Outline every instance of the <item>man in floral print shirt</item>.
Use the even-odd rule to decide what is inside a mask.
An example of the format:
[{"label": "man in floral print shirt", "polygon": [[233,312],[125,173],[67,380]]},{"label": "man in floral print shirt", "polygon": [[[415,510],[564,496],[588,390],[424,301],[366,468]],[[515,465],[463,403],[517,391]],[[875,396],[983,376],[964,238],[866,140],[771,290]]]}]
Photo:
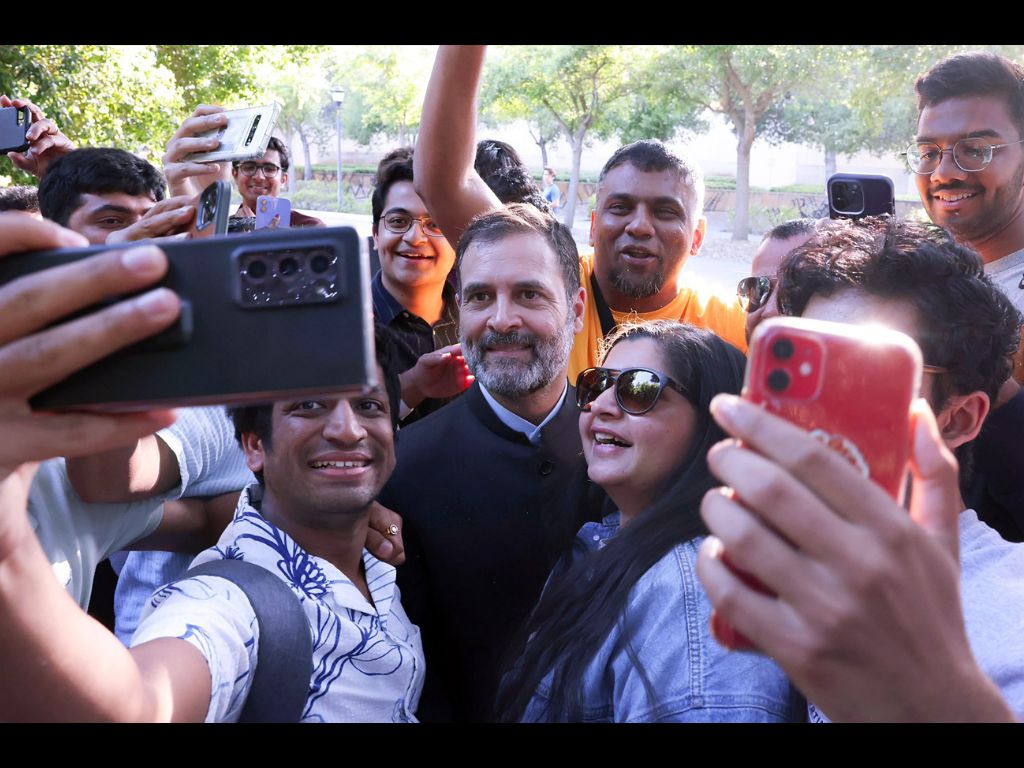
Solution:
[{"label": "man in floral print shirt", "polygon": [[[400,604],[393,567],[377,560],[364,549],[370,504],[395,467],[394,434],[400,390],[386,335],[378,335],[379,386],[364,392],[238,409],[233,416],[247,460],[259,480],[244,491],[234,518],[215,547],[201,554],[196,562],[233,557],[265,568],[290,586],[310,623],[314,667],[301,721],[414,721],[425,670],[419,630],[410,622]],[[0,561],[7,585],[19,586],[0,595],[6,630],[0,638],[8,662],[0,689],[3,719],[156,721],[237,721],[252,685],[261,637],[248,598],[232,583],[213,576],[190,577],[156,593],[129,649],[73,605],[52,576],[21,518],[12,515],[0,532],[21,544]],[[0,501],[24,505],[24,489],[9,477]]]},{"label": "man in floral print shirt", "polygon": [[[394,417],[397,413],[398,382],[390,366],[388,342],[378,339],[381,387],[351,396],[303,399],[233,409],[232,416],[249,465],[259,480],[244,490],[234,517],[216,546],[200,554],[193,565],[225,558],[241,559],[265,568],[284,580],[299,599],[309,621],[313,638],[313,674],[302,721],[413,721],[425,671],[419,629],[410,622],[400,604],[393,567],[374,558],[364,548],[369,506],[394,468]],[[208,672],[201,687],[209,680],[207,708],[201,715],[207,721],[237,721],[251,685],[260,641],[254,613],[243,592],[231,582],[212,576],[196,576],[167,586],[155,594],[132,641],[133,652],[175,642],[174,654],[204,662]]]}]

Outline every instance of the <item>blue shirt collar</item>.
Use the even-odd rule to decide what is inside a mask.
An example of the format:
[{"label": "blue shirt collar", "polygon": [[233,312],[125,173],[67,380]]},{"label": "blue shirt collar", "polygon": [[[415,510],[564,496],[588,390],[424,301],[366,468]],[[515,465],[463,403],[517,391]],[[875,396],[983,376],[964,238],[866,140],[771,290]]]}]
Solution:
[{"label": "blue shirt collar", "polygon": [[552,409],[539,424],[535,425],[504,407],[490,394],[484,385],[480,383],[480,390],[484,398],[500,421],[512,430],[524,434],[532,445],[539,445],[543,429],[555,416],[562,406],[568,387],[568,382],[566,381],[561,395]]}]

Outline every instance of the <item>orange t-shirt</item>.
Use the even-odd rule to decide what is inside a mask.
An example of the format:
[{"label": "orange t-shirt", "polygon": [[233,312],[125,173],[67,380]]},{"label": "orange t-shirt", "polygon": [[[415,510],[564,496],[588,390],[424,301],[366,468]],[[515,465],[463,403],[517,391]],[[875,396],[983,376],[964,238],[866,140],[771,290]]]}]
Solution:
[{"label": "orange t-shirt", "polygon": [[[684,286],[673,301],[658,310],[645,313],[634,312],[624,313],[612,310],[612,316],[616,323],[664,319],[673,320],[708,329],[746,353],[747,347],[745,337],[745,313],[735,296],[731,301],[712,293],[703,292]],[[569,382],[574,384],[579,373],[586,368],[599,365],[599,343],[603,335],[590,280],[593,269],[593,254],[580,256],[581,284],[587,291],[583,329],[576,335],[569,363]]]}]

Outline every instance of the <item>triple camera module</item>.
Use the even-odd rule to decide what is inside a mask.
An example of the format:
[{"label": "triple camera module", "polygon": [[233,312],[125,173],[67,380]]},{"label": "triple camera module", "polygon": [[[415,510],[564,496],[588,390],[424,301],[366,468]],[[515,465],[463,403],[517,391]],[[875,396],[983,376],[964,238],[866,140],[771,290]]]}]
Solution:
[{"label": "triple camera module", "polygon": [[243,252],[238,258],[240,272],[242,305],[255,308],[267,308],[287,305],[322,304],[337,300],[339,293],[338,259],[332,247],[313,247],[302,249],[262,249]]}]

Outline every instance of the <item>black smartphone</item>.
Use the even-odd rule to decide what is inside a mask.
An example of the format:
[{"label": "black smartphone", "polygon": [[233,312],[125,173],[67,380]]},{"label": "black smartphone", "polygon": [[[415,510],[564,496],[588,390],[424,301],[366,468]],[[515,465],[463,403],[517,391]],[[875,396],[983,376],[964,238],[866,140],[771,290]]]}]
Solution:
[{"label": "black smartphone", "polygon": [[880,175],[854,174],[833,174],[827,182],[829,213],[831,219],[844,218],[857,219],[869,216],[884,214],[894,215],[895,211],[895,202],[894,185],[890,178]]},{"label": "black smartphone", "polygon": [[[34,410],[128,411],[181,406],[267,402],[293,396],[320,395],[377,385],[367,256],[353,227],[320,229],[268,230],[243,238],[229,237],[161,242],[170,267],[160,284],[176,291],[182,302],[181,318],[172,327],[81,370],[31,399]],[[111,246],[12,255],[0,260],[0,285],[30,273],[110,250]]]},{"label": "black smartphone", "polygon": [[26,136],[32,122],[32,117],[29,108],[4,107],[0,109],[0,154],[6,154],[10,152],[25,152],[30,146]]},{"label": "black smartphone", "polygon": [[219,180],[209,185],[195,200],[196,212],[188,237],[192,239],[199,239],[227,233],[231,192],[231,184],[225,181]]}]

